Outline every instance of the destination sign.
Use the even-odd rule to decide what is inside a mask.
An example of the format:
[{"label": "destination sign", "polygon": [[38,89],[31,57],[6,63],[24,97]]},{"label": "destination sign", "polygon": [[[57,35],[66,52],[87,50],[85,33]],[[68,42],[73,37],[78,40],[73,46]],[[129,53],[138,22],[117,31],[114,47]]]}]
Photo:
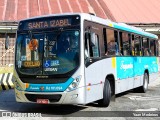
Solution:
[{"label": "destination sign", "polygon": [[45,28],[56,27],[60,27],[71,26],[71,19],[59,19],[61,20],[56,20],[46,21],[32,22],[26,23],[28,24],[27,27],[29,29],[36,29]]},{"label": "destination sign", "polygon": [[20,22],[19,27],[18,29],[21,30],[29,30],[40,29],[53,28],[64,27],[79,25],[80,23],[80,17],[77,15],[73,15],[75,16],[57,16],[49,17],[41,18],[37,18],[29,20],[25,20]]},{"label": "destination sign", "polygon": [[25,61],[24,63],[24,67],[39,67],[40,65],[40,61]]}]

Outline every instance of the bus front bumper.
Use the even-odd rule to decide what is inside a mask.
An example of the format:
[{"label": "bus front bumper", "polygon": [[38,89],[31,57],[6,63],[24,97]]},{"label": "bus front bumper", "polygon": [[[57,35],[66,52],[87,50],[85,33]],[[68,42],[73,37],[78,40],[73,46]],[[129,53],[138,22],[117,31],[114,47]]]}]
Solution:
[{"label": "bus front bumper", "polygon": [[75,90],[69,92],[63,91],[65,92],[30,92],[17,90],[15,87],[15,93],[16,101],[19,102],[38,103],[40,103],[37,101],[42,100],[47,101],[49,102],[45,102],[43,103],[42,101],[42,104],[85,104],[85,89],[87,88],[83,87],[80,87],[82,88],[79,88]]}]

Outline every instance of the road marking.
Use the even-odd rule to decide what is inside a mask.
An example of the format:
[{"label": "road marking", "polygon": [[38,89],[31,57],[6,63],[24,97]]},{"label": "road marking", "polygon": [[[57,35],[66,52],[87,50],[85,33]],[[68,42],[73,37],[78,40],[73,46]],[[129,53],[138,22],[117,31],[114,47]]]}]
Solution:
[{"label": "road marking", "polygon": [[136,96],[131,96],[127,98],[130,98],[128,99],[135,100],[143,101],[154,100],[160,100],[160,96],[152,96],[148,97]]}]

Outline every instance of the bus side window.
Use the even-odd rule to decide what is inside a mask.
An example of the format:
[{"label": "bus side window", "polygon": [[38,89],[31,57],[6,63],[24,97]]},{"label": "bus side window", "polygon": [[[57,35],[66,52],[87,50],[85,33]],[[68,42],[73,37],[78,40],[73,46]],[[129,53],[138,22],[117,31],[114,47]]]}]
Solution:
[{"label": "bus side window", "polygon": [[141,36],[136,35],[132,35],[132,55],[135,56],[141,56],[142,55],[141,48],[141,41],[139,40],[141,40],[140,37]]},{"label": "bus side window", "polygon": [[84,51],[85,55],[85,59],[90,57],[89,54],[90,52],[89,47],[89,43],[90,35],[87,31],[85,34],[85,46]]},{"label": "bus side window", "polygon": [[149,56],[150,55],[149,50],[149,39],[147,38],[143,38],[143,50],[144,56]]},{"label": "bus side window", "polygon": [[117,35],[118,37],[118,32],[114,30],[108,29],[104,29],[105,32],[103,32],[104,36],[104,41],[105,51],[105,55],[107,55],[111,56],[109,55],[113,56],[118,55],[119,50],[118,49],[118,44],[117,40],[118,42],[117,38],[118,39]]},{"label": "bus side window", "polygon": [[121,49],[119,50],[121,50],[121,54],[125,56],[130,56],[131,52],[130,51],[130,43],[131,45],[130,40],[130,35],[128,33],[124,32],[120,32],[120,45]]},{"label": "bus side window", "polygon": [[155,48],[156,56],[159,56],[159,45],[158,40],[155,40]]},{"label": "bus side window", "polygon": [[90,57],[97,58],[95,57],[100,57],[99,48],[99,36],[97,34],[93,33],[86,33],[85,36],[85,58]]},{"label": "bus side window", "polygon": [[93,57],[100,57],[99,50],[99,36],[96,34],[93,35],[94,38],[92,38],[96,40],[95,41],[94,45],[92,45]]},{"label": "bus side window", "polygon": [[150,46],[151,56],[155,56],[156,55],[155,44],[155,40],[150,40]]}]

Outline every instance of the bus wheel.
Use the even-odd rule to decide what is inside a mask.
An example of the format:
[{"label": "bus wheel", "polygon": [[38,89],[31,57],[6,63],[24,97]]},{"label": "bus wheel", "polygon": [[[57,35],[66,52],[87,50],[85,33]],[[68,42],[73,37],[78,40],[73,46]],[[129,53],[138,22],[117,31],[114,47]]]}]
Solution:
[{"label": "bus wheel", "polygon": [[111,99],[111,87],[109,82],[106,78],[106,80],[104,84],[103,95],[103,99],[99,100],[98,103],[101,107],[108,107]]},{"label": "bus wheel", "polygon": [[148,84],[149,78],[147,73],[144,73],[143,82],[143,86],[140,87],[140,92],[146,93],[144,92],[146,92],[148,88]]}]

